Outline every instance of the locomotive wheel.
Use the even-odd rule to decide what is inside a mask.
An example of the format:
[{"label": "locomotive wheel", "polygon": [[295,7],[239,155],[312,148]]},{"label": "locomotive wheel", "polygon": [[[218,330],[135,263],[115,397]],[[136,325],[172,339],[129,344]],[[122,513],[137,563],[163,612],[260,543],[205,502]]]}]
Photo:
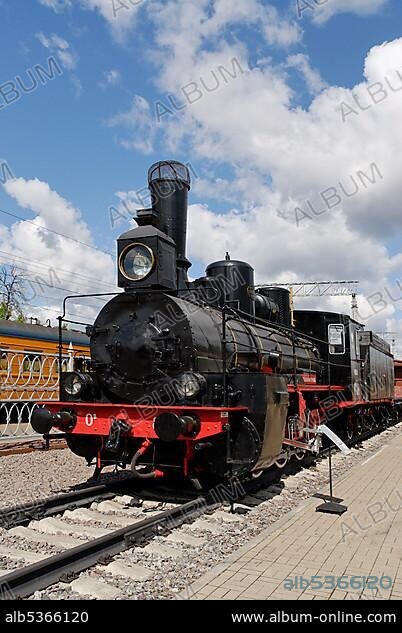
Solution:
[{"label": "locomotive wheel", "polygon": [[373,413],[371,412],[369,412],[366,419],[367,420],[366,425],[367,431],[370,432],[372,431],[375,425],[375,418]]},{"label": "locomotive wheel", "polygon": [[297,449],[294,455],[295,457],[298,461],[302,461],[304,458],[306,454],[306,451],[302,449]]},{"label": "locomotive wheel", "polygon": [[352,440],[354,436],[355,432],[355,426],[353,418],[351,415],[349,415],[347,421],[345,433],[346,433],[346,437],[348,440]]},{"label": "locomotive wheel", "polygon": [[397,420],[395,415],[394,412],[387,410],[386,409],[387,419],[387,426],[392,426]]},{"label": "locomotive wheel", "polygon": [[380,429],[381,425],[382,427],[382,422],[379,415],[377,413],[375,417],[374,425],[376,429]]},{"label": "locomotive wheel", "polygon": [[288,454],[286,453],[281,453],[281,454],[277,460],[275,461],[275,465],[279,468],[281,469],[285,467],[289,460]]},{"label": "locomotive wheel", "polygon": [[83,457],[89,462],[96,457],[97,454],[101,447],[101,439],[97,437],[86,436],[76,435],[69,435],[66,439],[68,446],[72,452],[81,457]]}]

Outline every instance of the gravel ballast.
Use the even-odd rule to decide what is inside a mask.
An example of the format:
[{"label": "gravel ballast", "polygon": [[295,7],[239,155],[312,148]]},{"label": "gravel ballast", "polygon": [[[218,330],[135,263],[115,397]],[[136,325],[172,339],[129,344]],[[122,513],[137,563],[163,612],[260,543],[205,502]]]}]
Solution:
[{"label": "gravel ballast", "polygon": [[0,508],[32,502],[67,490],[72,486],[86,482],[92,475],[94,467],[88,467],[84,459],[77,456],[67,449],[59,450],[40,451],[17,455],[0,456]]}]

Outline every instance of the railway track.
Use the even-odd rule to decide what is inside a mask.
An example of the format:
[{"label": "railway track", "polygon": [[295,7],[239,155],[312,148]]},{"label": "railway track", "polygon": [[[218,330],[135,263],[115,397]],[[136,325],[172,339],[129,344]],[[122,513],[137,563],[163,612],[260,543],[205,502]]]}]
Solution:
[{"label": "railway track", "polygon": [[40,437],[34,437],[17,441],[16,438],[10,438],[0,437],[0,457],[5,457],[5,456],[29,453],[34,451],[55,450],[62,450],[67,448],[67,445],[64,439],[58,440],[50,440],[49,445],[45,440]]},{"label": "railway track", "polygon": [[[23,598],[32,595],[35,591],[43,589],[63,579],[81,572],[98,563],[101,558],[114,556],[124,550],[162,533],[165,530],[170,530],[199,515],[207,506],[206,498],[199,499],[175,506],[163,512],[153,512],[151,517],[143,518],[139,512],[136,520],[113,516],[108,516],[104,513],[103,521],[114,523],[119,522],[129,522],[126,526],[108,531],[103,535],[49,557],[43,559],[4,575],[0,580],[16,598]],[[137,578],[141,576],[141,570],[138,566],[130,568],[120,568],[120,573],[130,573]],[[63,518],[74,519],[79,510],[71,511],[66,510]],[[25,537],[34,539],[38,537],[32,529],[28,536],[26,531],[16,533]],[[96,516],[97,510],[87,510],[86,514],[81,514],[81,518]],[[59,530],[63,533],[63,520],[59,520]],[[92,534],[105,528],[91,528]],[[64,526],[65,532],[70,531],[67,522]],[[88,527],[83,524],[83,528],[88,534]],[[70,539],[65,539],[66,544],[71,543]],[[40,520],[36,527],[42,527]],[[18,528],[13,528],[14,534]],[[113,500],[111,504],[119,502]],[[115,512],[120,510],[116,507]]]},{"label": "railway track", "polygon": [[[143,497],[155,496],[155,491],[144,492],[139,496],[137,491],[127,494],[130,487],[130,480],[116,483],[104,484],[64,494],[35,503],[6,509],[0,512],[0,526],[7,529],[7,537],[22,539],[28,549],[16,548],[11,544],[0,545],[0,556],[23,565],[14,570],[0,570],[1,594],[14,599],[25,598],[60,581],[69,581],[72,589],[95,598],[110,597],[107,584],[99,585],[99,581],[82,581],[78,574],[124,551],[137,546],[144,546],[144,551],[152,551],[173,558],[180,554],[177,545],[195,546],[204,540],[177,529],[186,524],[192,523],[195,528],[207,533],[216,531],[215,520],[227,522],[239,520],[230,513],[230,506],[223,510],[218,510],[224,500],[217,501],[217,495],[207,493],[204,497],[194,492],[191,499],[182,503],[144,499]],[[140,580],[147,577],[149,571],[140,565],[125,565],[113,560],[105,569],[106,573]],[[50,556],[35,548],[40,544],[64,549]],[[247,486],[239,488],[237,495],[238,500],[246,493]],[[201,520],[199,516],[207,512],[213,513]],[[173,494],[169,491],[166,498],[171,499]],[[236,501],[232,492],[231,501]],[[214,518],[214,508],[218,513]],[[157,543],[151,543],[157,537]]]},{"label": "railway track", "polygon": [[[124,578],[134,584],[145,581],[153,575],[146,563],[147,557],[155,555],[174,560],[183,554],[183,548],[196,548],[222,529],[222,524],[229,525],[245,519],[233,513],[227,499],[225,506],[218,502],[216,495],[197,496],[184,502],[171,503],[172,494],[164,495],[164,501],[150,500],[157,493],[130,489],[130,480],[120,482],[95,485],[30,504],[7,509],[0,512],[0,523],[5,537],[0,547],[0,568],[2,557],[10,561],[6,566],[19,565],[16,569],[0,569],[1,595],[14,598],[25,598],[39,591],[62,583],[71,592],[91,598],[115,598],[120,596],[114,585],[114,580]],[[293,461],[284,469],[275,469],[257,480],[247,482],[230,495],[230,502],[243,501],[240,510],[244,512],[278,495],[294,476],[310,472],[299,462]],[[287,475],[284,484],[278,480]],[[90,575],[82,574],[86,570],[91,570]],[[323,472],[327,465],[322,462]],[[132,560],[130,552],[135,554]]]},{"label": "railway track", "polygon": [[8,508],[0,509],[0,527],[7,529],[20,526],[25,526],[31,521],[49,517],[81,507],[86,507],[95,502],[99,502],[114,498],[118,494],[123,494],[131,488],[130,479],[116,482],[113,481],[91,486],[87,486],[65,493],[51,497],[38,500],[30,503],[13,506]]}]

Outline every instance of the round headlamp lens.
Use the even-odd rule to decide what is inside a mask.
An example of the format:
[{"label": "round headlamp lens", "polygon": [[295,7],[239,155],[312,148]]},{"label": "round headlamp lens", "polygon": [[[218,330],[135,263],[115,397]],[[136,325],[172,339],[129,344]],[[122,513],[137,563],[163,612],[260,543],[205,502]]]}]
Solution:
[{"label": "round headlamp lens", "polygon": [[135,281],[140,281],[149,275],[153,268],[154,262],[154,258],[152,250],[147,246],[140,244],[135,244],[122,253],[120,265],[121,272],[128,278]]},{"label": "round headlamp lens", "polygon": [[79,374],[71,374],[66,377],[64,383],[64,389],[68,395],[73,396],[78,396],[81,392],[83,388],[83,381]]},{"label": "round headlamp lens", "polygon": [[191,399],[196,397],[200,392],[204,384],[204,380],[202,376],[191,372],[185,372],[178,377],[176,385],[177,392],[180,398],[187,399]]}]

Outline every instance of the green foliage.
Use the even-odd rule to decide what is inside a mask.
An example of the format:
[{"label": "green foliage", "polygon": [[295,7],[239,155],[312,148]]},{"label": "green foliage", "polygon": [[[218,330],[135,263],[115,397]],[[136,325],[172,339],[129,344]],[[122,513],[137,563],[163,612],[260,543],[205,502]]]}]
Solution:
[{"label": "green foliage", "polygon": [[0,301],[0,319],[6,319],[6,320],[10,319],[10,312],[9,308],[5,302],[4,301]]},{"label": "green foliage", "polygon": [[21,310],[12,310],[8,304],[4,301],[0,301],[0,319],[9,320],[15,321],[21,323],[26,323],[26,318]]},{"label": "green foliage", "polygon": [[22,272],[13,265],[2,265],[0,268],[0,319],[11,320],[16,321],[21,323],[25,323],[25,317],[22,308],[25,300],[24,289],[26,278]]}]

